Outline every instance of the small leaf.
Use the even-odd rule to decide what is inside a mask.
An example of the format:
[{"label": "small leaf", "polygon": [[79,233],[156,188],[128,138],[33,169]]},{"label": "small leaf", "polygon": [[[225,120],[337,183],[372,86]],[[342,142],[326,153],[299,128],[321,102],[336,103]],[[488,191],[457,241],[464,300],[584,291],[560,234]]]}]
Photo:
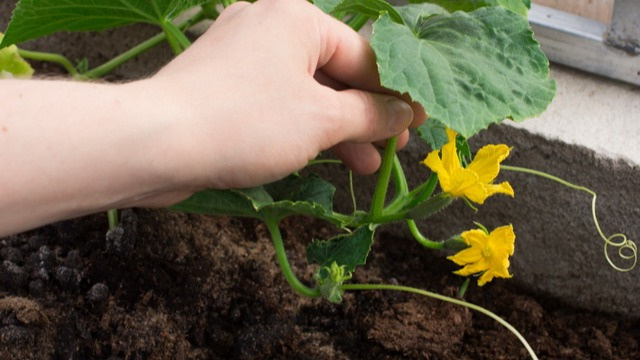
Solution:
[{"label": "small leaf", "polygon": [[555,83],[549,79],[548,61],[535,40],[526,19],[501,7],[484,7],[470,13],[458,12],[421,18],[413,29],[396,23],[387,15],[383,15],[375,24],[371,42],[377,57],[379,71],[382,85],[390,89],[409,94],[412,99],[422,104],[429,116],[468,138],[490,125],[508,118],[519,121],[538,115],[545,110],[555,93]]},{"label": "small leaf", "polygon": [[264,196],[268,198],[269,196],[262,187],[244,190],[217,190],[211,189],[198,192],[187,199],[170,207],[171,210],[193,213],[211,215],[223,215],[253,217],[257,217],[257,211],[252,200],[252,195],[256,197]]},{"label": "small leaf", "polygon": [[181,203],[171,206],[172,210],[202,214],[217,215],[245,216],[263,219],[280,219],[289,215],[296,214],[305,215],[322,218],[340,225],[341,221],[332,217],[332,201],[335,188],[329,183],[314,175],[303,178],[299,176],[292,175],[282,180],[263,186],[248,189],[228,190],[208,190],[200,191]]},{"label": "small leaf", "polygon": [[314,174],[312,174],[304,178],[297,176],[291,176],[287,177],[282,180],[265,186],[265,188],[272,197],[274,202],[285,201],[314,203],[319,205],[323,208],[330,212],[332,208],[332,201],[335,189],[332,185]]},{"label": "small leaf", "polygon": [[417,28],[419,22],[426,18],[434,15],[438,15],[449,14],[447,10],[440,6],[433,4],[427,3],[422,4],[412,4],[401,6],[396,6],[395,9],[397,13],[401,16],[405,23],[409,28],[413,29]]},{"label": "small leaf", "polygon": [[142,22],[160,25],[168,19],[172,19],[187,9],[203,3],[208,0],[62,0],[20,0],[15,8],[4,39],[0,46],[11,45],[60,31],[97,31]]},{"label": "small leaf", "polygon": [[530,6],[530,0],[410,0],[410,3],[431,3],[439,5],[448,10],[449,12],[460,11],[470,12],[483,7],[501,6],[521,15],[526,17]]},{"label": "small leaf", "polygon": [[432,150],[438,150],[442,148],[448,141],[446,130],[446,126],[440,122],[434,119],[429,119],[419,126],[417,130],[420,137],[429,144]]},{"label": "small leaf", "polygon": [[[3,48],[0,48],[0,78],[11,78],[9,77],[27,78],[31,77],[34,71],[30,64],[23,59],[18,52],[18,48],[14,45]],[[2,40],[3,34],[0,32],[0,41]]]},{"label": "small leaf", "polygon": [[343,266],[347,272],[353,272],[356,266],[365,264],[372,244],[375,231],[371,226],[364,226],[357,229],[354,233],[346,235],[341,235],[325,241],[317,240],[311,243],[307,250],[307,258],[309,262],[319,264],[323,267],[330,266],[335,262],[339,266]]},{"label": "small leaf", "polygon": [[343,0],[340,4],[333,8],[332,12],[354,12],[363,14],[373,18],[377,19],[380,14],[385,13],[389,14],[394,21],[401,24],[404,23],[402,18],[394,8],[385,0]]}]

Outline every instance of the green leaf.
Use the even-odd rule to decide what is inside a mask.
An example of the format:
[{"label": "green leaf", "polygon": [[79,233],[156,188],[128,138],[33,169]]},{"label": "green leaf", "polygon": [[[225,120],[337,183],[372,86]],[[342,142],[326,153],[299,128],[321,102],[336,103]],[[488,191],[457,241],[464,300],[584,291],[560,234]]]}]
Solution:
[{"label": "green leaf", "polygon": [[377,18],[381,13],[388,13],[395,22],[402,24],[403,20],[396,10],[385,0],[343,0],[341,3],[333,8],[332,12],[354,12],[366,15],[373,18]]},{"label": "green leaf", "polygon": [[335,262],[338,266],[344,266],[347,272],[353,272],[356,266],[365,264],[373,242],[374,228],[370,226],[364,226],[359,228],[353,233],[345,235],[341,235],[325,241],[316,240],[310,244],[307,250],[307,258],[309,262],[319,264],[323,267],[330,266]]},{"label": "green leaf", "polygon": [[497,0],[497,4],[523,16],[526,17],[528,16],[528,11],[530,8],[531,4],[530,0]]},{"label": "green leaf", "polygon": [[313,0],[314,5],[321,9],[324,13],[331,14],[334,10],[343,0]]},{"label": "green leaf", "polygon": [[371,43],[376,55],[382,85],[390,89],[409,94],[412,99],[422,104],[429,116],[468,138],[490,125],[508,118],[519,121],[538,115],[545,110],[555,94],[555,83],[549,79],[548,61],[535,40],[526,19],[508,10],[498,7],[484,7],[470,13],[458,12],[421,18],[413,29],[396,23],[387,15],[383,15],[374,25]]},{"label": "green leaf", "polygon": [[206,190],[198,192],[186,200],[169,208],[174,210],[201,214],[243,216],[263,219],[280,219],[291,214],[299,214],[322,218],[337,224],[342,224],[339,220],[332,217],[332,200],[335,189],[331,184],[314,175],[303,178],[299,176],[292,175],[282,180],[268,185],[248,189],[230,190]]},{"label": "green leaf", "polygon": [[501,6],[521,15],[526,17],[530,6],[530,0],[410,0],[410,3],[431,3],[439,5],[448,10],[449,12],[460,11],[470,12],[483,7]]},{"label": "green leaf", "polygon": [[316,204],[330,212],[332,208],[332,201],[335,189],[332,185],[316,175],[313,174],[305,178],[293,175],[285,178],[282,180],[265,186],[265,188],[271,196],[275,202],[289,201],[294,202],[304,202]]},{"label": "green leaf", "polygon": [[[30,64],[23,59],[19,54],[18,49],[15,45],[12,45],[4,48],[0,48],[0,79],[10,77],[28,78],[31,77],[34,71]],[[4,34],[0,33],[0,42],[2,39]]]},{"label": "green leaf", "polygon": [[417,130],[420,137],[429,144],[432,150],[438,150],[449,141],[446,132],[446,126],[440,122],[434,119],[429,119],[419,126]]},{"label": "green leaf", "polygon": [[403,6],[399,6],[395,7],[396,12],[401,16],[405,23],[409,28],[413,29],[417,28],[419,22],[426,18],[434,15],[438,15],[449,14],[447,10],[440,6],[433,4],[427,3],[422,4],[412,4]]},{"label": "green leaf", "polygon": [[234,216],[257,217],[258,213],[254,205],[253,198],[263,198],[270,199],[269,194],[261,187],[242,190],[217,190],[211,189],[198,192],[187,199],[177,204],[171,206],[170,209],[177,211],[201,214],[214,215],[229,215]]},{"label": "green leaf", "polygon": [[15,8],[4,39],[1,46],[18,43],[60,31],[97,31],[135,23],[143,22],[159,25],[192,7],[204,3],[208,0],[68,0],[20,0]]}]

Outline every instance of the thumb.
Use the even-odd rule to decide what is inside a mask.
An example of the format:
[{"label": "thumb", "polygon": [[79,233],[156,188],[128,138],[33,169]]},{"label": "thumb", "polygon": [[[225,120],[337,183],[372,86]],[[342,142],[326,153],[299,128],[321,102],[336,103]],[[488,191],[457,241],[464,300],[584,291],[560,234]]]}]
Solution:
[{"label": "thumb", "polygon": [[386,139],[402,133],[412,122],[414,118],[411,106],[407,103],[394,96],[380,94],[352,89],[337,92],[340,106],[337,113],[341,131],[339,142],[345,141],[367,143]]}]

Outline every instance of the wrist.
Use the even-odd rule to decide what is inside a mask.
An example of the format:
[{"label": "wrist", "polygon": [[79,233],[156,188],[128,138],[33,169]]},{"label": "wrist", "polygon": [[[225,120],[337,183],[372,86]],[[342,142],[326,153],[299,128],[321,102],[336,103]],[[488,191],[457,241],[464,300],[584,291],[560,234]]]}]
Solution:
[{"label": "wrist", "polygon": [[183,199],[198,190],[185,157],[184,144],[186,135],[181,124],[188,115],[172,96],[170,91],[162,91],[168,88],[148,79],[120,85],[118,91],[119,102],[125,112],[124,116],[130,120],[129,132],[131,141],[125,153],[121,154],[131,177],[132,196],[126,200],[126,206],[167,206]]}]

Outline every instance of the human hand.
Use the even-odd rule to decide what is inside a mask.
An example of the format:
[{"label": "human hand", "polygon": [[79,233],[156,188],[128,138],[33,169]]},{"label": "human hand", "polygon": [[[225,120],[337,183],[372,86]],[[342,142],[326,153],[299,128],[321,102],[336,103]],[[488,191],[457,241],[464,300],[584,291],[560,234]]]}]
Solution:
[{"label": "human hand", "polygon": [[174,149],[171,153],[172,171],[189,181],[183,185],[194,191],[207,187],[226,188],[249,187],[277,180],[303,167],[320,152],[330,149],[357,173],[373,173],[380,165],[380,155],[374,144],[399,134],[399,146],[406,144],[408,137],[407,126],[418,126],[427,116],[418,104],[408,105],[380,86],[374,54],[366,40],[345,25],[322,12],[304,0],[262,0],[253,4],[238,2],[226,9],[212,27],[185,52],[145,83],[152,89],[161,89],[165,97],[161,103],[175,108],[175,121],[172,126]]}]

